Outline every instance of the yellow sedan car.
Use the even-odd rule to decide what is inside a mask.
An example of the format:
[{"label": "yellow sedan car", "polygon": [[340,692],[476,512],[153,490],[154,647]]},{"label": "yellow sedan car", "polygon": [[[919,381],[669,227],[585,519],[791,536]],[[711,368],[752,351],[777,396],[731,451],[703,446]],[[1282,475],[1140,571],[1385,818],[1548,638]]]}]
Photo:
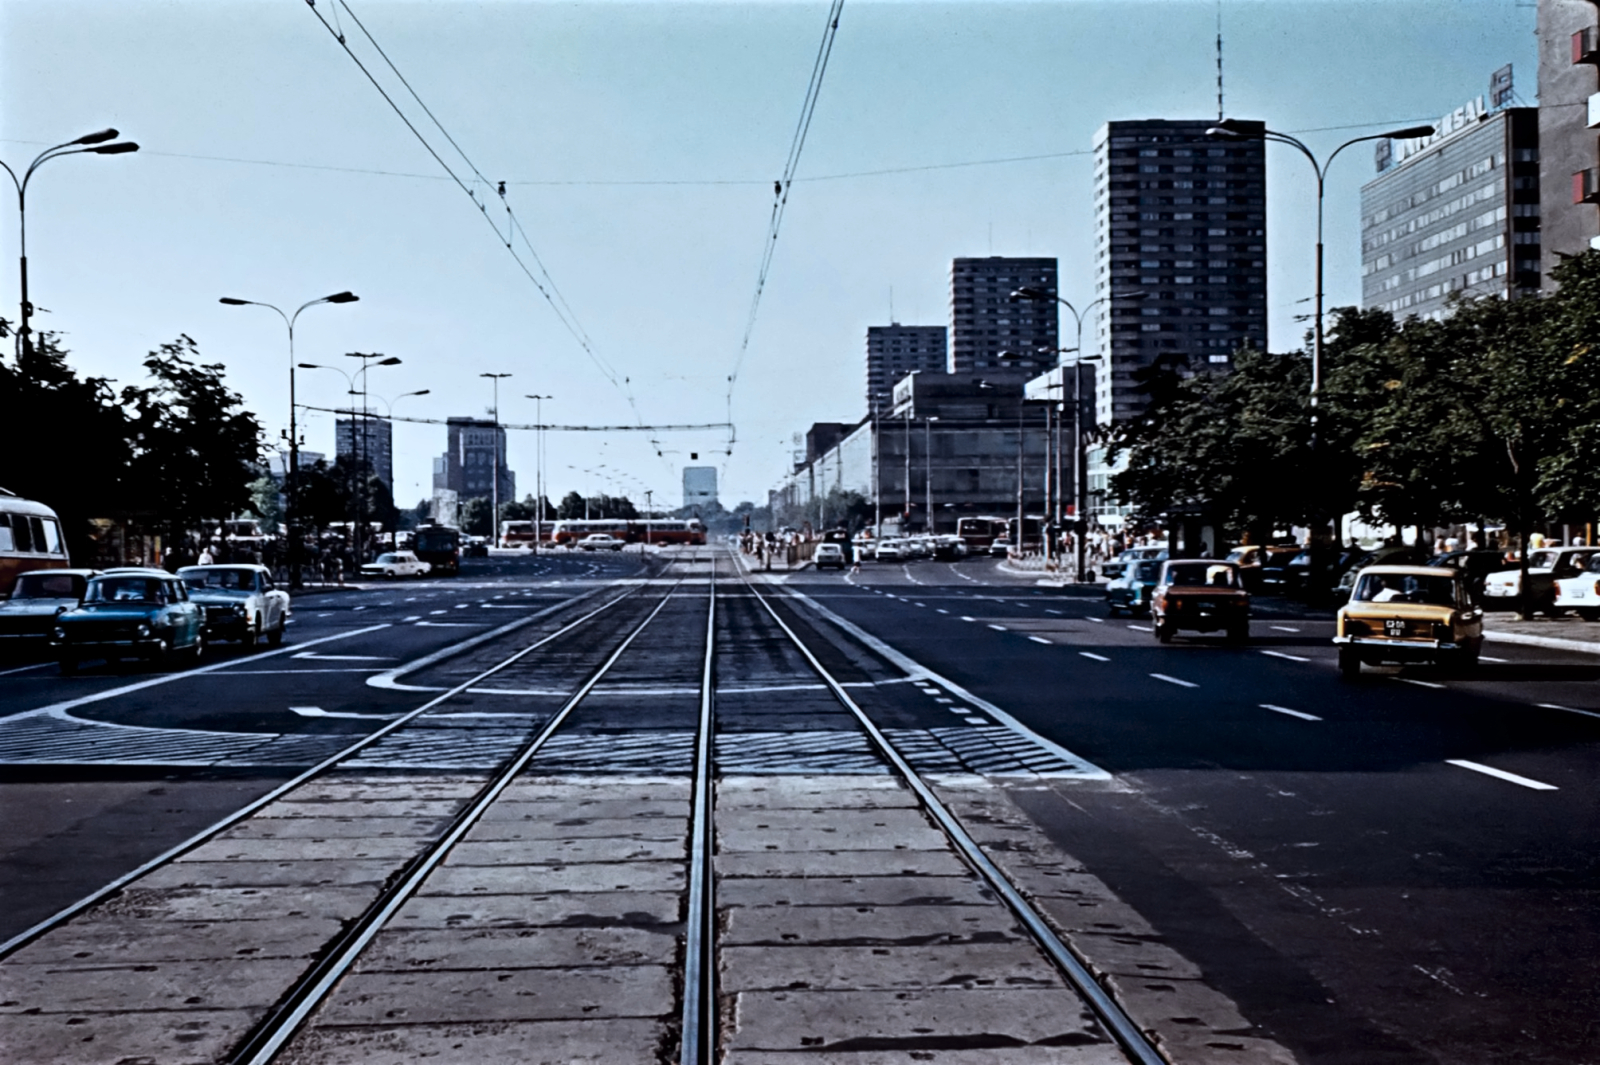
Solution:
[{"label": "yellow sedan car", "polygon": [[1465,575],[1456,570],[1442,567],[1382,565],[1365,567],[1357,577],[1349,603],[1338,611],[1334,643],[1338,646],[1340,671],[1347,680],[1359,675],[1362,664],[1406,664],[1423,662],[1469,669],[1477,663],[1483,641],[1483,614],[1471,599]]}]

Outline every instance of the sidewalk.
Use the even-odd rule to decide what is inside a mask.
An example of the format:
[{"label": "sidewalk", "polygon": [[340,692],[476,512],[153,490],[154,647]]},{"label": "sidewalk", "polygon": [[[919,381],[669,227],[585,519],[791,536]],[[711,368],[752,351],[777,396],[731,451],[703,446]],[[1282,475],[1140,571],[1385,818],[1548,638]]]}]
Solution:
[{"label": "sidewalk", "polygon": [[1485,638],[1487,642],[1516,644],[1583,653],[1600,654],[1600,624],[1589,623],[1573,617],[1551,618],[1542,616],[1528,620],[1519,620],[1514,613],[1485,613]]}]

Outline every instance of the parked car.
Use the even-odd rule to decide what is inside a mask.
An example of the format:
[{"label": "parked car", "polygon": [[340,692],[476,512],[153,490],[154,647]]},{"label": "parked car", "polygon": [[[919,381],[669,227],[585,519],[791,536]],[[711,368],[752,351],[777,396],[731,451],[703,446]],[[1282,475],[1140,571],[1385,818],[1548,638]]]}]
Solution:
[{"label": "parked car", "polygon": [[577,541],[576,546],[582,550],[591,552],[601,550],[621,551],[627,541],[613,536],[607,533],[592,533]]},{"label": "parked car", "polygon": [[907,537],[903,542],[902,553],[902,559],[924,559],[933,557],[933,551],[929,537],[923,535]]},{"label": "parked car", "polygon": [[1260,572],[1262,564],[1262,547],[1258,545],[1242,545],[1232,549],[1224,560],[1235,564],[1238,569],[1245,588],[1250,591],[1258,591],[1260,584]]},{"label": "parked car", "polygon": [[1414,565],[1422,563],[1421,547],[1401,544],[1383,544],[1371,549],[1360,551],[1341,577],[1333,590],[1335,603],[1342,604],[1349,601],[1360,572],[1368,566],[1379,565]]},{"label": "parked car", "polygon": [[843,550],[839,543],[823,543],[817,545],[812,557],[812,561],[816,569],[820,570],[826,567],[834,567],[842,570],[846,568],[846,563]]},{"label": "parked car", "polygon": [[1522,597],[1521,567],[1504,569],[1490,574],[1485,578],[1482,601],[1486,609],[1514,609],[1525,602],[1528,613],[1549,612],[1553,609],[1554,587],[1556,581],[1576,576],[1584,570],[1596,552],[1593,547],[1561,547],[1534,550],[1528,554],[1529,584],[1526,597]]},{"label": "parked car", "polygon": [[1168,643],[1179,629],[1206,632],[1224,631],[1230,641],[1240,644],[1249,638],[1250,598],[1238,566],[1225,560],[1174,560],[1161,563],[1157,582],[1152,594],[1150,609],[1155,637],[1160,643]]},{"label": "parked car", "polygon": [[1453,568],[1463,573],[1467,580],[1469,589],[1475,602],[1481,602],[1485,581],[1489,574],[1506,568],[1504,551],[1491,548],[1477,548],[1443,553],[1428,560],[1427,566]]},{"label": "parked car", "polygon": [[1338,649],[1340,674],[1347,680],[1358,676],[1363,664],[1403,664],[1425,662],[1467,669],[1477,664],[1483,641],[1483,611],[1471,601],[1467,580],[1461,572],[1449,568],[1409,565],[1379,565],[1364,568],[1357,577],[1350,602],[1337,612],[1334,642]]},{"label": "parked car", "polygon": [[429,564],[418,559],[414,552],[404,551],[381,553],[375,560],[362,566],[359,573],[364,576],[379,576],[387,578],[418,577],[426,575],[431,569]]},{"label": "parked car", "polygon": [[1122,576],[1129,564],[1136,560],[1166,560],[1168,551],[1167,547],[1148,546],[1125,549],[1115,559],[1102,563],[1100,569],[1101,575],[1109,580]]},{"label": "parked car", "polygon": [[276,587],[270,571],[264,566],[243,564],[182,567],[177,574],[187,584],[190,598],[202,608],[206,640],[237,640],[253,646],[265,637],[272,646],[281,645],[290,613],[290,598],[287,592]]},{"label": "parked car", "polygon": [[[1282,586],[1284,594],[1292,598],[1307,599],[1312,598],[1312,551],[1308,548],[1293,555],[1283,569]],[[1357,547],[1346,547],[1334,549],[1330,548],[1329,567],[1327,578],[1332,584],[1322,592],[1331,591],[1354,564],[1366,553]]]},{"label": "parked car", "polygon": [[181,659],[198,662],[204,651],[203,623],[200,608],[189,599],[184,581],[161,570],[129,567],[108,570],[88,580],[80,605],[57,616],[50,644],[63,674],[72,674],[84,659],[101,658],[112,661],[127,658],[142,658],[157,664],[168,664]]},{"label": "parked car", "polygon": [[1587,621],[1600,621],[1600,551],[1591,557],[1585,570],[1578,575],[1557,580],[1553,587],[1552,611],[1558,614],[1570,609]]},{"label": "parked car", "polygon": [[15,654],[48,647],[58,615],[78,606],[90,579],[99,572],[91,569],[37,569],[20,574],[9,596],[0,601],[0,654]]},{"label": "parked car", "polygon": [[1152,594],[1159,580],[1162,562],[1154,559],[1134,560],[1124,574],[1108,582],[1105,588],[1106,603],[1109,615],[1115,617],[1124,609],[1131,614],[1148,613]]},{"label": "parked car", "polygon": [[902,557],[903,541],[898,538],[884,538],[878,542],[874,557],[878,561],[899,561]]},{"label": "parked car", "polygon": [[1259,591],[1265,594],[1281,594],[1286,590],[1287,570],[1289,563],[1306,550],[1303,546],[1295,544],[1286,545],[1264,545],[1260,554]]}]

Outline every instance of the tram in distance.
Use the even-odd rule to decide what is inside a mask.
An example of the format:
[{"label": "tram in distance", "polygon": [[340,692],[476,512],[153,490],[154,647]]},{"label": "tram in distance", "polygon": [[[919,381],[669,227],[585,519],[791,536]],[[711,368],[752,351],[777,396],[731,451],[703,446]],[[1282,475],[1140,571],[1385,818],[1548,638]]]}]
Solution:
[{"label": "tram in distance", "polygon": [[548,540],[554,544],[571,545],[593,533],[606,533],[630,543],[705,545],[706,541],[706,528],[699,519],[685,519],[638,519],[558,520],[549,527]]},{"label": "tram in distance", "polygon": [[10,595],[19,574],[39,569],[68,568],[70,563],[58,517],[48,505],[20,497],[0,487],[0,596]]}]

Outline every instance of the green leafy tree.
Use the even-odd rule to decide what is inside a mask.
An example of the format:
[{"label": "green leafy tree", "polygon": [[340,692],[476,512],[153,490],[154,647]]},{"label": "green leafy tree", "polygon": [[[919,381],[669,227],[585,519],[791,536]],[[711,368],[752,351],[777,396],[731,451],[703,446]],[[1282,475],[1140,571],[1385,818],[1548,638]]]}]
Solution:
[{"label": "green leafy tree", "polygon": [[280,483],[268,474],[263,474],[250,484],[251,508],[259,517],[263,531],[269,535],[276,535],[282,526],[284,511]]},{"label": "green leafy tree", "polygon": [[477,536],[489,536],[493,531],[492,513],[493,507],[492,499],[486,496],[476,496],[461,501],[458,512],[460,527],[466,533]]},{"label": "green leafy tree", "polygon": [[586,511],[585,499],[581,494],[575,491],[570,491],[562,498],[557,511],[557,517],[561,519],[581,519],[585,517]]},{"label": "green leafy tree", "polygon": [[222,518],[249,508],[261,453],[261,427],[255,416],[243,408],[242,397],[224,385],[222,363],[202,364],[195,341],[183,334],[177,340],[163,345],[143,361],[154,383],[125,387],[121,399],[129,415],[133,455],[128,474],[130,486],[151,503],[159,526],[175,537],[207,520]]}]

